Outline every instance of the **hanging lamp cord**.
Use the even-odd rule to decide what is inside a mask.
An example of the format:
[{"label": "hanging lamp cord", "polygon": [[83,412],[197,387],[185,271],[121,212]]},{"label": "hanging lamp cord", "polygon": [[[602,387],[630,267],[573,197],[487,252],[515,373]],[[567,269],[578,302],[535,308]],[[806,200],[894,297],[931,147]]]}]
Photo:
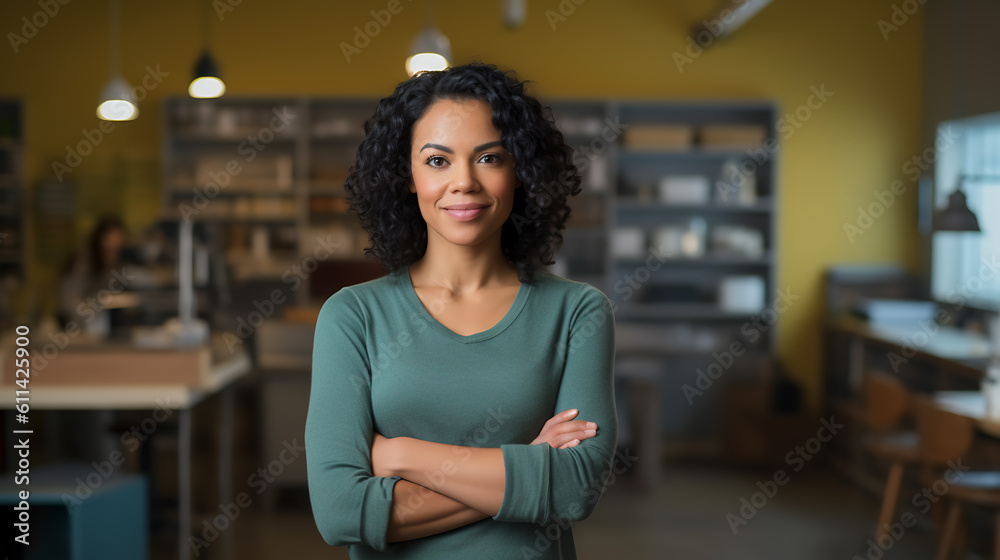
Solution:
[{"label": "hanging lamp cord", "polygon": [[120,4],[119,0],[109,0],[110,54],[110,66],[113,77],[121,74],[120,37]]}]

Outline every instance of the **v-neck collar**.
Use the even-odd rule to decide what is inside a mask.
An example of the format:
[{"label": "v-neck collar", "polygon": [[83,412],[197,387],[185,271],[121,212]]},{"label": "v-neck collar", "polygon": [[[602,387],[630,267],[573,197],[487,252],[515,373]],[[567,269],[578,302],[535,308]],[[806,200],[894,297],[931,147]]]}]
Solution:
[{"label": "v-neck collar", "polygon": [[508,311],[500,321],[488,329],[471,335],[461,335],[446,327],[429,313],[417,295],[410,276],[408,267],[404,266],[399,270],[394,272],[397,284],[406,300],[417,314],[439,332],[461,343],[471,343],[483,341],[499,335],[515,320],[525,305],[532,290],[532,285],[522,282],[519,288],[514,301]]}]

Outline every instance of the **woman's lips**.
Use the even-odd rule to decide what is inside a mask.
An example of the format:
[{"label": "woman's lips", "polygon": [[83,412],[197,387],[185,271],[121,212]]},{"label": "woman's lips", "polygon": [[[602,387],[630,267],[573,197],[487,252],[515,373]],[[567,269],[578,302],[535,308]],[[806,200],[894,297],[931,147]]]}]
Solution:
[{"label": "woman's lips", "polygon": [[444,208],[444,211],[453,218],[461,222],[465,222],[476,219],[486,211],[486,206],[481,206],[478,208]]}]

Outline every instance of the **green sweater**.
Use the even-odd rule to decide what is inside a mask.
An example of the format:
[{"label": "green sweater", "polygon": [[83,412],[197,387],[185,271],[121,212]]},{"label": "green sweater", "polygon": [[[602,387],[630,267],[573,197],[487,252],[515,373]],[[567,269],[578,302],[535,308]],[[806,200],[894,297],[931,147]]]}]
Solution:
[{"label": "green sweater", "polygon": [[[314,518],[325,541],[332,545],[348,545],[353,560],[392,558],[446,560],[538,558],[576,559],[571,524],[591,514],[607,481],[616,444],[617,426],[613,392],[614,323],[610,301],[598,289],[538,270],[533,284],[522,283],[512,306],[500,322],[488,330],[468,336],[458,335],[434,319],[420,303],[406,267],[381,278],[339,290],[323,304],[315,330],[311,392],[305,433],[309,489]],[[402,543],[387,543],[386,535],[394,485],[399,478],[372,477],[370,446],[375,431],[387,437],[408,437],[454,445],[502,449],[506,476],[505,494],[498,515],[451,531]],[[548,418],[571,407],[580,410],[578,419],[597,422],[598,434],[569,449],[552,449],[548,444],[530,445]],[[419,503],[405,504],[415,510]]]}]

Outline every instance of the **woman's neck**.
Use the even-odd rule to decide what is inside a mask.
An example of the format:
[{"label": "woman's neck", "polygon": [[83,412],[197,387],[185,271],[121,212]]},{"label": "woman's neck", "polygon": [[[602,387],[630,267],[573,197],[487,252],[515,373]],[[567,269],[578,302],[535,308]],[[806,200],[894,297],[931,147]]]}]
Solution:
[{"label": "woman's neck", "polygon": [[516,265],[507,261],[503,254],[498,237],[474,246],[466,246],[456,245],[439,238],[432,233],[429,237],[427,250],[422,258],[412,265],[409,270],[412,282],[415,287],[431,286],[445,288],[455,293],[474,291],[481,288],[496,287],[519,284]]}]

